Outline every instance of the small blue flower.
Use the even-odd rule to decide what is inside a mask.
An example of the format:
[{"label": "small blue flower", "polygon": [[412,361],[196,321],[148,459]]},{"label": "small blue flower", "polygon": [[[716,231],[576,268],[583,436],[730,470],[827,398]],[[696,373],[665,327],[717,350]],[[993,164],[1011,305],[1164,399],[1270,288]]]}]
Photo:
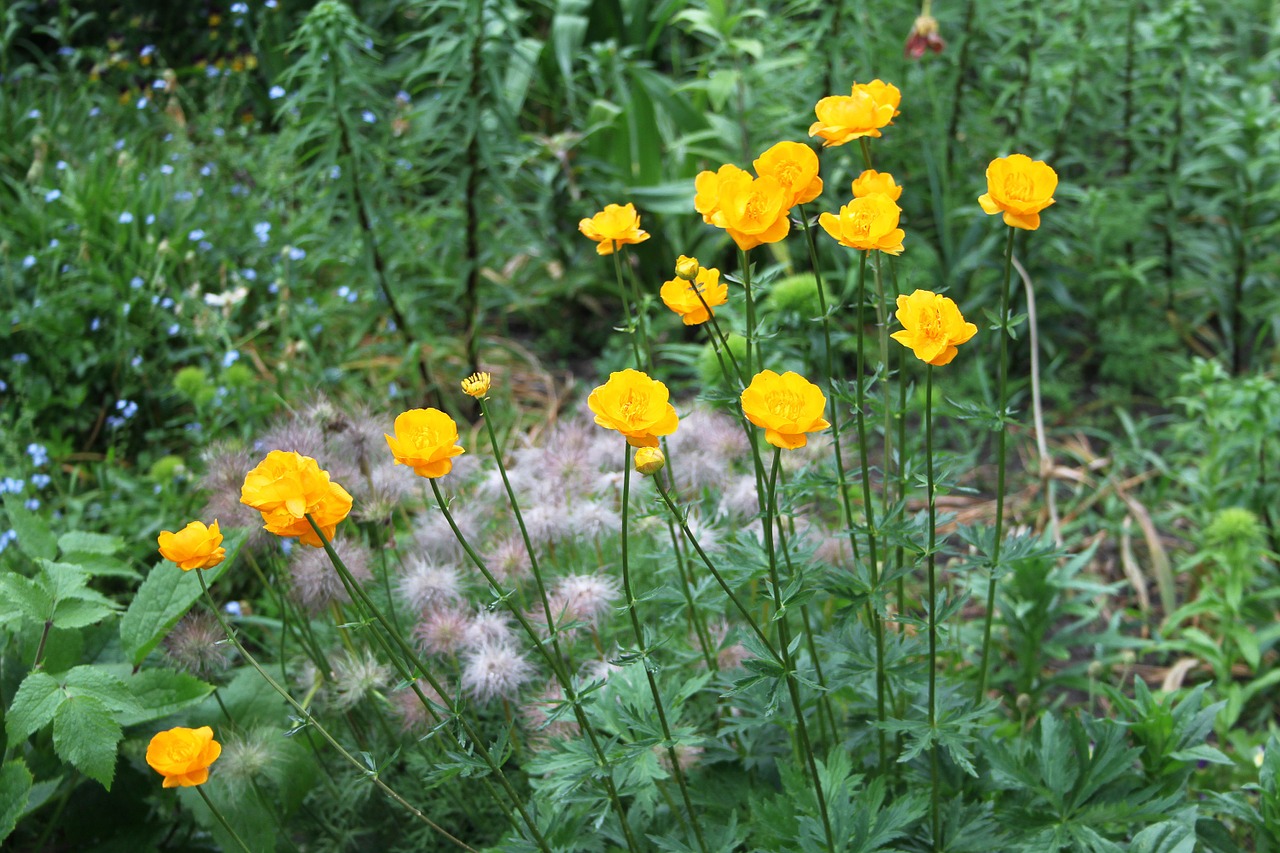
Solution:
[{"label": "small blue flower", "polygon": [[180,191],[174,194],[174,200],[180,202],[190,202],[194,197],[190,191]]},{"label": "small blue flower", "polygon": [[65,160],[58,160],[55,165],[55,169],[59,171],[63,171],[67,169],[68,165]]},{"label": "small blue flower", "polygon": [[229,601],[224,606],[224,611],[229,615],[239,617],[243,615],[243,609],[241,603],[238,601]]},{"label": "small blue flower", "polygon": [[57,248],[60,244],[59,239],[54,238],[49,241],[49,248],[54,249],[52,248]]},{"label": "small blue flower", "polygon": [[21,492],[25,486],[25,481],[21,479],[11,477],[7,477],[0,481],[0,494],[8,493],[17,494]]},{"label": "small blue flower", "polygon": [[41,503],[38,498],[30,498],[25,502],[25,506],[28,511],[34,512],[39,510]]},{"label": "small blue flower", "polygon": [[0,533],[0,554],[8,547],[11,542],[16,541],[16,532],[12,530],[8,530]]},{"label": "small blue flower", "polygon": [[180,329],[180,325],[177,323],[173,323],[167,328],[167,333],[170,337],[175,336],[179,333]]},{"label": "small blue flower", "polygon": [[271,222],[263,221],[253,224],[253,230],[260,242],[264,244],[268,242],[270,238]]},{"label": "small blue flower", "polygon": [[95,107],[91,108],[88,114],[90,118],[97,117],[100,113],[100,108],[95,106]]},{"label": "small blue flower", "polygon": [[157,90],[165,88],[166,82],[162,79],[155,79],[152,84],[152,88]]},{"label": "small blue flower", "polygon": [[134,215],[130,212],[126,211],[120,213],[118,217],[118,222],[121,224],[131,224],[134,220]]},{"label": "small blue flower", "polygon": [[168,164],[162,164],[160,167],[160,173],[167,176],[173,174],[175,170],[173,166]]},{"label": "small blue flower", "polygon": [[206,252],[210,251],[213,247],[212,243],[205,240],[203,240],[198,243],[198,247],[201,251]]},{"label": "small blue flower", "polygon": [[237,350],[229,350],[224,355],[222,359],[222,365],[224,369],[228,368],[234,364],[239,360],[240,356]]},{"label": "small blue flower", "polygon": [[332,180],[338,180],[341,176],[341,167],[336,165],[331,167],[329,174],[329,178]]},{"label": "small blue flower", "polygon": [[200,175],[207,177],[213,174],[213,166],[210,164],[204,164],[199,171]]},{"label": "small blue flower", "polygon": [[215,137],[221,137],[225,136],[225,130],[221,127],[215,127],[212,132]]},{"label": "small blue flower", "polygon": [[98,331],[101,326],[101,318],[95,317],[91,320],[90,327],[90,331]]},{"label": "small blue flower", "polygon": [[206,76],[210,78],[214,78],[218,77],[221,72],[216,66],[212,65],[208,65],[205,70]]},{"label": "small blue flower", "polygon": [[30,355],[24,352],[18,352],[13,355],[11,359],[15,364],[24,365],[30,363]]},{"label": "small blue flower", "polygon": [[206,233],[201,229],[195,229],[188,233],[188,240],[192,242],[197,242],[204,239]]},{"label": "small blue flower", "polygon": [[145,219],[145,223],[148,225],[154,224],[156,217],[154,214],[149,214]]},{"label": "small blue flower", "polygon": [[36,473],[31,476],[31,482],[34,487],[38,489],[44,489],[51,483],[52,479],[50,475],[42,472],[40,473]]},{"label": "small blue flower", "polygon": [[377,119],[376,115],[371,110],[364,110],[361,114],[362,120],[370,124],[376,123]]},{"label": "small blue flower", "polygon": [[54,189],[47,192],[44,197],[45,203],[51,203],[58,200],[61,196],[61,191],[58,189]]},{"label": "small blue flower", "polygon": [[145,109],[149,105],[149,101],[144,97],[143,98],[139,98],[136,104],[136,108],[139,110]]},{"label": "small blue flower", "polygon": [[286,93],[285,89],[279,85],[275,85],[270,88],[268,95],[271,100],[275,100],[284,97]]},{"label": "small blue flower", "polygon": [[154,54],[156,49],[154,45],[146,45],[139,51],[139,56],[143,58],[148,57]]},{"label": "small blue flower", "polygon": [[288,256],[290,260],[299,261],[305,258],[306,254],[305,250],[297,247],[290,247],[288,250]]},{"label": "small blue flower", "polygon": [[141,367],[143,363],[143,359],[141,355],[135,355],[130,362],[131,366],[136,369]]},{"label": "small blue flower", "polygon": [[42,116],[38,109],[32,109],[27,113],[27,117],[31,119],[38,119]]},{"label": "small blue flower", "polygon": [[399,391],[397,383],[393,382],[388,383],[388,397],[394,398],[399,395]]},{"label": "small blue flower", "polygon": [[255,269],[247,268],[240,271],[241,277],[249,281],[255,281],[257,278],[257,273]]},{"label": "small blue flower", "polygon": [[0,393],[5,393],[8,389],[8,384],[4,380],[0,379]]},{"label": "small blue flower", "polygon": [[41,467],[47,464],[48,458],[47,448],[39,443],[34,442],[27,444],[26,452],[36,467]]},{"label": "small blue flower", "polygon": [[135,276],[130,281],[130,288],[135,290],[140,289],[144,286],[145,282],[143,278],[139,276]]},{"label": "small blue flower", "polygon": [[28,269],[32,267],[36,262],[36,258],[32,255],[28,255],[23,258],[22,265],[23,269]]},{"label": "small blue flower", "polygon": [[116,141],[113,145],[114,150],[118,151],[122,150],[125,146],[125,140],[122,138]]},{"label": "small blue flower", "polygon": [[160,302],[160,308],[167,310],[173,307],[175,301],[170,297],[164,297]]}]

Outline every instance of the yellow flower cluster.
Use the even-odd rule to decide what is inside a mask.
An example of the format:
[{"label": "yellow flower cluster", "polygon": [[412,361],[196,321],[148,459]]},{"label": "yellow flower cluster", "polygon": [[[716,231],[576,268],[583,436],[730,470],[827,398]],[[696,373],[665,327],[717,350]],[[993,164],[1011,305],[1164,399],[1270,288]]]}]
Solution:
[{"label": "yellow flower cluster", "polygon": [[711,316],[711,309],[724,304],[728,297],[727,284],[722,280],[719,269],[701,267],[696,259],[681,256],[677,264],[676,277],[665,282],[660,289],[660,296],[665,305],[672,311],[681,316],[684,325],[696,325],[707,322]]},{"label": "yellow flower cluster", "polygon": [[793,206],[811,201],[822,192],[817,155],[806,145],[793,142],[779,142],[753,161],[758,177],[732,164],[723,165],[716,172],[704,171],[695,178],[695,207],[707,223],[724,229],[744,252],[762,244],[778,242],[788,235],[790,228],[789,213]]},{"label": "yellow flower cluster", "polygon": [[816,121],[809,128],[809,135],[823,138],[823,147],[838,146],[863,137],[880,137],[882,128],[892,123],[892,118],[899,114],[901,94],[897,87],[877,79],[867,84],[853,84],[851,94],[847,96],[832,96],[821,99],[815,106]]},{"label": "yellow flower cluster", "polygon": [[579,229],[582,234],[597,243],[596,251],[600,255],[610,255],[621,245],[636,244],[648,240],[650,236],[647,232],[640,229],[640,216],[631,202],[624,205],[610,204],[592,217],[580,220]]},{"label": "yellow flower cluster", "polygon": [[273,534],[284,537],[297,537],[301,543],[315,547],[323,544],[307,518],[309,514],[328,540],[332,540],[337,524],[347,517],[352,507],[352,497],[342,486],[330,480],[329,472],[320,469],[315,459],[291,451],[272,450],[246,477],[242,487],[241,502],[261,512],[265,528]]}]

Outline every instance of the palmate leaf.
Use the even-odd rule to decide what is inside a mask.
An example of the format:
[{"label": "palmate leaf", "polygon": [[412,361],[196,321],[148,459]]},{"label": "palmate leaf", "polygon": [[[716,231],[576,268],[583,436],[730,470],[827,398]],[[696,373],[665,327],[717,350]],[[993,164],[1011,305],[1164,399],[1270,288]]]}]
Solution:
[{"label": "palmate leaf", "polygon": [[114,774],[117,746],[123,735],[122,729],[103,702],[90,696],[77,696],[68,699],[60,704],[54,717],[53,734],[54,746],[58,756],[110,790]]}]

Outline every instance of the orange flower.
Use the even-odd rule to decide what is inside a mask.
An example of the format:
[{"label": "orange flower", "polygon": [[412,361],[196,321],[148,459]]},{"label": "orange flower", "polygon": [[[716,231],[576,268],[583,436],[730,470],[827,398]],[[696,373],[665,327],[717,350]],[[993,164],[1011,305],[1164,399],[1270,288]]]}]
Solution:
[{"label": "orange flower", "polygon": [[902,192],[902,187],[896,184],[894,177],[889,173],[870,169],[862,172],[852,183],[852,195],[856,198],[861,198],[874,193],[881,193],[888,196],[892,201],[897,202]]},{"label": "orange flower", "polygon": [[579,229],[586,237],[597,242],[597,252],[601,255],[611,255],[617,246],[629,244],[637,244],[649,239],[650,234],[640,229],[640,218],[633,204],[629,203],[625,205],[610,204],[592,217],[580,220]]},{"label": "orange flower", "polygon": [[216,519],[210,527],[199,521],[192,521],[179,532],[162,531],[157,538],[160,553],[162,557],[178,565],[183,571],[211,568],[221,563],[225,557],[225,548],[220,547],[223,538]]},{"label": "orange flower", "polygon": [[209,776],[209,768],[220,756],[221,746],[214,738],[211,727],[205,726],[197,729],[177,727],[155,734],[148,745],[146,760],[149,766],[164,777],[163,788],[198,786],[206,782]]},{"label": "orange flower", "polygon": [[977,199],[986,214],[1003,213],[1004,222],[1009,226],[1025,230],[1037,230],[1040,224],[1039,212],[1054,203],[1053,194],[1056,189],[1058,178],[1054,170],[1042,161],[1034,161],[1021,153],[991,161],[987,169],[988,192]]},{"label": "orange flower", "polygon": [[715,172],[703,171],[695,179],[695,188],[696,192],[694,204],[697,211],[703,215],[704,221],[708,224],[714,224],[714,218],[719,209],[720,184],[738,175],[750,178],[749,173],[732,164],[725,164]]},{"label": "orange flower", "polygon": [[901,254],[903,247],[904,232],[898,228],[900,209],[894,201],[882,193],[874,193],[854,200],[840,209],[839,215],[823,212],[819,218],[819,223],[828,234],[847,247],[862,250],[880,250],[893,255]]},{"label": "orange flower", "polygon": [[819,163],[818,157],[808,145],[783,140],[764,152],[753,164],[758,174],[775,178],[791,198],[786,208],[812,201],[822,192],[823,182],[818,175]]},{"label": "orange flower", "polygon": [[946,296],[929,291],[916,289],[911,295],[898,295],[895,315],[904,328],[890,337],[911,349],[919,359],[936,366],[949,364],[957,353],[957,346],[970,340],[977,332],[977,325],[965,321],[955,302]]},{"label": "orange flower", "polygon": [[680,277],[665,282],[661,287],[660,295],[665,305],[674,312],[680,315],[685,325],[695,325],[705,323],[711,316],[708,309],[724,304],[727,300],[727,284],[721,280],[719,269],[699,267],[695,279],[690,281]]},{"label": "orange flower", "polygon": [[633,447],[658,447],[658,437],[674,433],[678,426],[678,415],[669,401],[669,392],[664,384],[637,370],[627,369],[620,372],[611,373],[608,382],[594,389],[588,398],[588,406],[595,415],[595,422],[602,427],[619,431]]},{"label": "orange flower", "polygon": [[292,452],[273,450],[246,476],[242,489],[241,502],[262,512],[265,529],[278,536],[299,538],[300,543],[322,548],[322,542],[305,516],[311,515],[328,540],[332,540],[337,524],[347,517],[352,507],[352,497],[340,485],[331,481],[328,472],[320,469],[315,459]]},{"label": "orange flower", "polygon": [[895,113],[895,105],[890,103],[879,103],[873,95],[855,86],[850,96],[831,96],[821,99],[815,106],[816,121],[810,127],[808,135],[822,137],[824,147],[843,145],[860,137],[881,137],[880,129],[890,123]]},{"label": "orange flower", "polygon": [[452,458],[466,452],[457,443],[459,437],[456,423],[450,416],[434,408],[409,410],[396,417],[394,424],[395,437],[384,434],[397,464],[403,464],[412,468],[417,475],[432,479],[444,476],[452,470]]},{"label": "orange flower", "polygon": [[711,223],[725,229],[744,252],[762,244],[778,242],[786,237],[790,228],[788,203],[790,194],[777,179],[767,175],[753,179],[749,173],[740,170],[720,182],[717,203],[718,209]]},{"label": "orange flower", "polygon": [[896,117],[900,112],[899,107],[901,100],[901,92],[897,87],[876,78],[868,84],[853,84],[854,91],[862,91],[872,96],[878,105],[890,105],[893,109],[892,116]]},{"label": "orange flower", "polygon": [[828,429],[831,424],[822,417],[826,402],[825,397],[818,387],[793,371],[780,375],[768,369],[756,375],[740,396],[743,413],[754,424],[765,429],[765,439],[770,445],[785,449],[796,449],[807,445],[806,433]]}]

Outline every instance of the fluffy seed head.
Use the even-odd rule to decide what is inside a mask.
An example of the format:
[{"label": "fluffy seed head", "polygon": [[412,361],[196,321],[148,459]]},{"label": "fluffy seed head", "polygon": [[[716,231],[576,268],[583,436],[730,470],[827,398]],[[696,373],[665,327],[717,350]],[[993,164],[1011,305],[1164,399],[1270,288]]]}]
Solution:
[{"label": "fluffy seed head", "polygon": [[515,534],[496,541],[490,551],[485,556],[486,564],[497,579],[505,584],[520,583],[531,575],[531,561],[522,539]]},{"label": "fluffy seed head", "polygon": [[[319,548],[295,548],[292,552],[293,558],[289,565],[291,580],[291,594],[305,609],[314,614],[326,609],[334,601],[344,603],[350,600],[340,576],[324,550]],[[340,536],[333,543],[334,549],[357,582],[363,583],[371,579],[370,563],[372,555],[367,547],[357,541]]]},{"label": "fluffy seed head", "polygon": [[209,679],[226,671],[230,666],[235,649],[228,641],[215,617],[204,611],[193,610],[181,619],[163,640],[165,655],[179,669],[203,679]]},{"label": "fluffy seed head", "polygon": [[444,607],[431,609],[424,613],[422,619],[414,629],[413,634],[422,649],[428,653],[440,655],[451,655],[457,652],[465,642],[470,621],[470,615],[460,607],[451,605]]},{"label": "fluffy seed head", "polygon": [[413,559],[404,575],[398,583],[398,592],[407,605],[413,610],[420,611],[458,602],[461,597],[461,578],[457,568],[447,565],[439,565],[423,558],[419,557]]},{"label": "fluffy seed head", "polygon": [[450,703],[432,688],[425,679],[419,679],[416,686],[433,706],[434,717],[423,704],[417,693],[407,685],[391,694],[390,701],[393,712],[400,721],[402,732],[421,732],[431,727],[436,720],[448,715]]},{"label": "fluffy seed head", "polygon": [[532,668],[529,662],[513,645],[483,645],[473,650],[464,657],[461,679],[463,690],[478,702],[484,703],[496,698],[510,699],[515,697],[520,687],[532,677]]},{"label": "fluffy seed head", "polygon": [[615,580],[601,575],[568,575],[557,581],[549,597],[553,617],[557,623],[579,622],[594,626],[599,622],[600,618],[608,613],[612,603],[618,597],[619,587]]},{"label": "fluffy seed head", "polygon": [[368,650],[353,654],[347,653],[337,658],[333,663],[335,695],[334,704],[338,709],[345,710],[357,704],[373,691],[385,689],[391,678],[391,671],[387,666],[380,664]]},{"label": "fluffy seed head", "polygon": [[476,649],[488,645],[515,645],[515,637],[509,614],[503,611],[481,609],[473,613],[466,630],[463,645],[467,649]]}]

